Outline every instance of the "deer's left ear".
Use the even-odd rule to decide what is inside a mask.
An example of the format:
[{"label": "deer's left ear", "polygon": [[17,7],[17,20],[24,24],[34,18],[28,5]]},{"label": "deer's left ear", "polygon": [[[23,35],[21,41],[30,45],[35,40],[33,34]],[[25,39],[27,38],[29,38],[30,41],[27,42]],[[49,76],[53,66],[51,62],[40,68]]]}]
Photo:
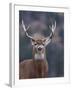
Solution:
[{"label": "deer's left ear", "polygon": [[45,44],[46,47],[51,41],[51,39],[46,39]]}]

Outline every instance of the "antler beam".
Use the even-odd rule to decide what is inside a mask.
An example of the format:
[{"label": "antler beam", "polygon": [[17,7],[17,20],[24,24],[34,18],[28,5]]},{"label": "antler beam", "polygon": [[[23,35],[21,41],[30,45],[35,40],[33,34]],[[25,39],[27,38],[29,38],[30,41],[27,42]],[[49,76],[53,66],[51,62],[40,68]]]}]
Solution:
[{"label": "antler beam", "polygon": [[27,36],[28,37],[32,39],[34,38],[30,36],[27,32],[27,31],[30,27],[31,25],[28,26],[26,30],[26,28],[24,23],[22,19],[22,26]]}]

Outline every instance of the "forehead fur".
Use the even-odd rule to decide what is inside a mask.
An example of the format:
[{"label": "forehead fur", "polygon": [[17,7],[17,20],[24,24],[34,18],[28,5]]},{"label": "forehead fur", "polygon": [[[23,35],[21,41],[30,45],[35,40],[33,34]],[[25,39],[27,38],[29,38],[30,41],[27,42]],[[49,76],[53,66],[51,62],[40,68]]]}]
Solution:
[{"label": "forehead fur", "polygon": [[43,43],[42,40],[36,40],[37,44],[42,44]]},{"label": "forehead fur", "polygon": [[44,39],[45,37],[41,34],[36,33],[36,34],[33,35],[33,37],[35,40],[39,40],[40,41]]}]

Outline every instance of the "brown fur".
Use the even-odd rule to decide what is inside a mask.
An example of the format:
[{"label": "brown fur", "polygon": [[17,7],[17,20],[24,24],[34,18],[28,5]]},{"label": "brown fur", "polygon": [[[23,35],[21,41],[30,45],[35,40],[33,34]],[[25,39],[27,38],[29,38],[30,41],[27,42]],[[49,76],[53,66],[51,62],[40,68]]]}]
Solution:
[{"label": "brown fur", "polygon": [[28,59],[30,60],[25,60],[20,63],[19,66],[19,79],[23,79],[36,78],[43,78],[48,77],[48,64],[46,60],[40,60],[34,61],[36,60]]}]

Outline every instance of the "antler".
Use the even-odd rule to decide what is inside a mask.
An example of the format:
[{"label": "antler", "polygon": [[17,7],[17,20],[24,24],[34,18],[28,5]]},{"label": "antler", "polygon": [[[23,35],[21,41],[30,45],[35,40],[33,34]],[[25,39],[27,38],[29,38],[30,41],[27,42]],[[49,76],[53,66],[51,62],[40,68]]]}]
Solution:
[{"label": "antler", "polygon": [[22,19],[22,25],[25,32],[27,36],[28,37],[32,39],[34,38],[30,36],[27,32],[27,31],[30,27],[31,25],[28,26],[26,30],[26,28],[24,23]]},{"label": "antler", "polygon": [[51,30],[52,31],[49,37],[51,39],[54,34],[54,32],[56,28],[56,20],[54,26],[53,23],[51,27],[49,24],[49,27]]},{"label": "antler", "polygon": [[53,23],[51,27],[49,24],[49,28],[51,29],[51,33],[50,36],[46,37],[48,38],[46,38],[49,42],[50,38],[51,40],[54,34],[54,32],[56,28],[56,20],[54,25]]},{"label": "antler", "polygon": [[[54,32],[56,28],[56,20],[54,25],[53,23],[51,27],[49,24],[49,28],[51,29],[51,32],[50,37],[49,35],[46,39],[47,41],[51,40],[54,34]],[[25,32],[28,38],[29,37],[31,39],[33,39],[33,37],[28,34],[27,31],[30,27],[31,25],[28,26],[26,30],[26,28],[24,23],[22,19],[22,25]]]},{"label": "antler", "polygon": [[51,40],[54,34],[54,32],[56,28],[56,20],[54,25],[52,24],[53,25],[48,27],[51,29],[51,32],[50,37],[49,35],[46,39],[46,46],[49,42],[50,43]]}]

